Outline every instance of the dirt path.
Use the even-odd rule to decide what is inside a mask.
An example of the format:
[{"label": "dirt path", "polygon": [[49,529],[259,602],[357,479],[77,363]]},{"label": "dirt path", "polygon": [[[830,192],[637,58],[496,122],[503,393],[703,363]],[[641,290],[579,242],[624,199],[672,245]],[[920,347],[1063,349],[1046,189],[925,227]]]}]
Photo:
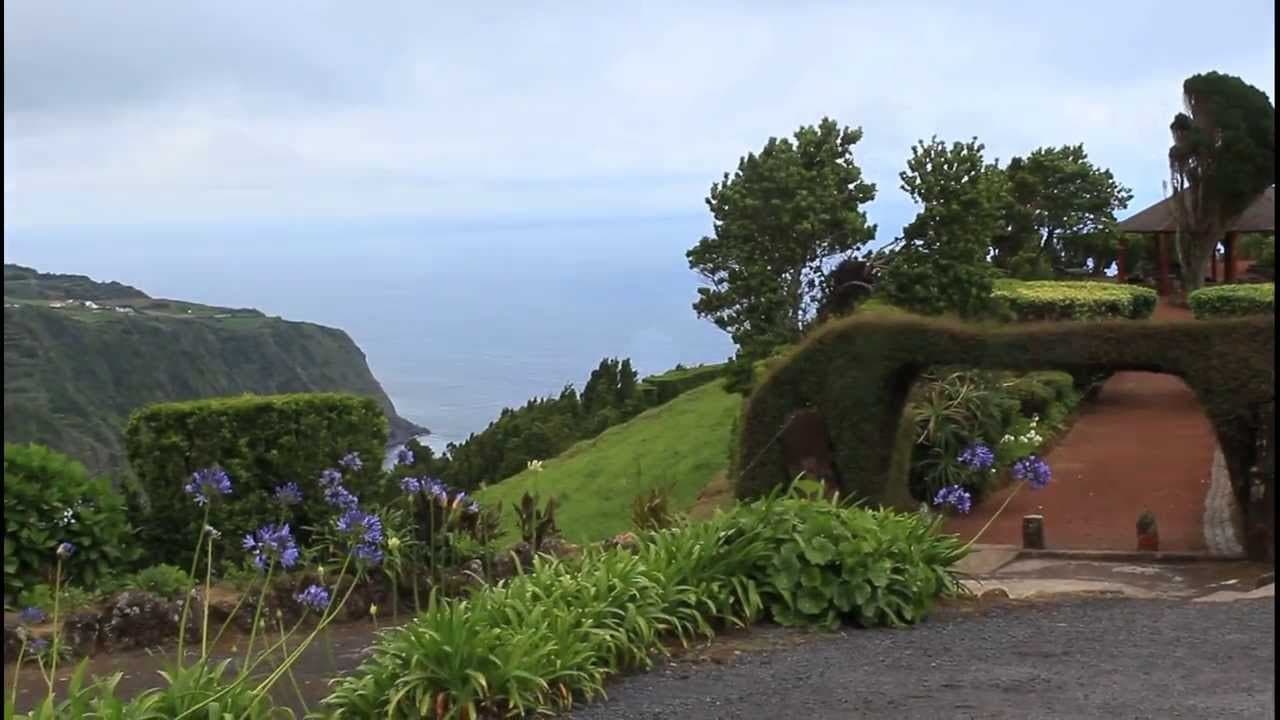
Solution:
[{"label": "dirt path", "polygon": [[[1161,551],[1204,551],[1206,547],[1203,528],[1206,496],[1209,489],[1216,442],[1211,425],[1190,388],[1177,377],[1155,373],[1121,372],[1107,380],[1096,399],[1084,407],[1073,425],[1047,456],[1055,478],[1050,486],[1037,492],[1023,487],[982,538],[983,543],[1021,545],[1021,525],[1024,514],[1043,514],[1046,547],[1066,549],[1136,550],[1136,519],[1147,508],[1157,516]],[[949,519],[946,528],[967,540],[975,535],[1013,490],[1008,488],[988,498],[968,516]],[[1183,317],[1187,311],[1162,306],[1156,317]]]}]

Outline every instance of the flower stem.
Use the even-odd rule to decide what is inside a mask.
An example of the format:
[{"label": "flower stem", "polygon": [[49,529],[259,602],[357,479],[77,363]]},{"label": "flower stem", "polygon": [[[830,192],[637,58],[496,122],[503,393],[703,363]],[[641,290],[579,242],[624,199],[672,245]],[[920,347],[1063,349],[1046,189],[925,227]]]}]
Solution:
[{"label": "flower stem", "polygon": [[61,653],[59,627],[59,617],[63,560],[62,555],[58,553],[55,571],[54,604],[53,614],[54,638],[50,646],[52,650],[49,674],[45,677],[48,690],[48,697],[52,698],[54,694],[54,685],[58,658]]},{"label": "flower stem", "polygon": [[270,563],[264,581],[255,610],[253,621],[248,642],[246,647],[245,662],[245,668],[248,668],[253,646],[255,641],[258,625],[261,619],[266,594],[272,578],[275,564],[275,559],[273,558]]},{"label": "flower stem", "polygon": [[1026,483],[1025,480],[1019,482],[1008,495],[1002,504],[987,522],[970,541],[963,546],[962,550],[967,550],[973,546],[991,526],[1009,504],[1014,497]]},{"label": "flower stem", "polygon": [[207,657],[207,650],[209,611],[209,607],[211,595],[212,545],[212,537],[206,545],[206,573],[202,606],[201,654],[202,659]]},{"label": "flower stem", "polygon": [[[184,658],[184,649],[185,633],[190,607],[192,594],[189,590],[185,597],[179,625],[176,659],[177,667],[181,668]],[[193,553],[193,559],[188,577],[194,578],[197,571],[201,545],[204,541],[207,531],[210,509],[208,503],[204,507],[203,516],[196,547]],[[204,602],[207,604],[207,597]]]}]

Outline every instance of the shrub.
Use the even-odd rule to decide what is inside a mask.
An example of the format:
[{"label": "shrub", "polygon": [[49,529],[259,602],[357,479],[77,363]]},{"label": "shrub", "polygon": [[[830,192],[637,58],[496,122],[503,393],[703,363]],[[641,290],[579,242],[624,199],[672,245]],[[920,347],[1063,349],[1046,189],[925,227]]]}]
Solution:
[{"label": "shrub", "polygon": [[727,364],[721,363],[690,368],[675,369],[659,375],[646,377],[642,383],[654,388],[653,394],[657,404],[662,404],[683,393],[723,377],[727,369]]},{"label": "shrub", "polygon": [[322,470],[332,467],[347,453],[354,452],[367,461],[362,471],[344,471],[344,486],[363,500],[377,502],[393,493],[380,472],[388,433],[388,423],[374,399],[342,394],[298,394],[273,396],[246,396],[154,405],[133,413],[124,433],[130,464],[146,497],[148,516],[140,534],[150,561],[189,566],[191,550],[173,542],[174,538],[198,537],[203,512],[183,490],[194,471],[218,465],[230,475],[233,491],[219,500],[218,530],[238,538],[265,524],[278,521],[280,509],[271,499],[276,487],[290,481],[303,485],[303,503],[292,509],[295,528],[303,533],[329,512],[315,483]]},{"label": "shrub", "polygon": [[1113,318],[1146,319],[1154,312],[1158,296],[1154,290],[1122,284],[1085,281],[1022,281],[1005,279],[996,282],[993,297],[1019,321],[1058,320],[1093,320]]},{"label": "shrub", "polygon": [[370,657],[355,672],[337,680],[325,706],[340,717],[478,717],[546,714],[568,708],[576,698],[599,696],[607,676],[632,668],[646,668],[667,649],[663,642],[711,635],[719,625],[751,623],[767,605],[788,623],[830,622],[832,615],[868,624],[902,624],[920,619],[936,595],[958,588],[948,568],[964,554],[955,538],[938,536],[921,518],[866,510],[790,496],[742,506],[702,523],[643,535],[635,551],[591,549],[578,560],[537,559],[531,572],[461,600],[434,599],[428,609],[410,624],[387,632],[375,643]]},{"label": "shrub", "polygon": [[62,542],[71,542],[78,550],[64,562],[64,577],[71,583],[91,589],[112,574],[124,570],[135,557],[131,528],[127,520],[124,500],[105,478],[91,478],[83,465],[44,446],[4,444],[5,594],[7,598],[34,584],[49,581],[54,566],[56,546]]},{"label": "shrub", "polygon": [[971,371],[947,371],[922,377],[905,411],[907,420],[912,426],[914,441],[912,453],[910,484],[913,498],[926,501],[947,485],[960,485],[979,497],[987,490],[988,472],[976,473],[957,460],[963,449],[977,442],[994,445],[1005,432],[1019,406],[1003,393],[992,372]]},{"label": "shrub", "polygon": [[665,529],[675,526],[679,521],[679,516],[669,507],[673,488],[668,486],[651,488],[648,492],[636,496],[632,504],[632,525],[639,531],[652,531]]},{"label": "shrub", "polygon": [[1052,323],[982,326],[907,316],[855,315],[826,324],[778,362],[757,386],[744,406],[731,476],[739,498],[759,497],[790,480],[781,447],[774,440],[787,417],[799,408],[815,407],[823,416],[847,494],[893,507],[915,508],[908,486],[910,445],[902,442],[903,417],[909,389],[925,368],[942,364],[1006,370],[1060,369],[1065,371],[1136,370],[1167,373],[1182,378],[1198,396],[1220,442],[1240,505],[1247,505],[1258,424],[1250,408],[1274,395],[1275,322],[1273,317],[1137,323],[1118,320],[1083,323]]},{"label": "shrub", "polygon": [[171,600],[184,597],[187,591],[194,586],[194,581],[185,570],[174,565],[161,564],[148,567],[135,573],[129,583],[135,588],[156,594]]},{"label": "shrub", "polygon": [[1187,297],[1195,318],[1202,319],[1245,316],[1259,314],[1274,315],[1274,283],[1224,285],[1200,289],[1193,292]]},{"label": "shrub", "polygon": [[[52,585],[43,583],[26,586],[17,597],[16,605],[21,608],[37,608],[43,611],[45,615],[51,618],[55,607],[54,598],[55,593]],[[92,606],[96,599],[95,594],[81,587],[64,585],[59,588],[58,610],[62,616]]]}]

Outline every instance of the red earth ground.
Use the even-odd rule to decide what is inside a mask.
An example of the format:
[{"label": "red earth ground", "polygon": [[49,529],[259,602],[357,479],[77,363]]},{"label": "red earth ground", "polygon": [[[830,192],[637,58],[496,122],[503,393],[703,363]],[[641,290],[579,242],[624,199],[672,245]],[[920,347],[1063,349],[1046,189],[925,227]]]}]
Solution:
[{"label": "red earth ground", "polygon": [[[1023,486],[978,543],[1021,545],[1022,517],[1029,514],[1043,514],[1045,543],[1048,549],[1137,550],[1136,518],[1145,510],[1151,510],[1157,519],[1161,551],[1205,551],[1202,520],[1216,442],[1210,423],[1189,387],[1176,376],[1139,372],[1121,372],[1108,379],[1095,399],[1083,406],[1073,425],[1050,451],[1047,459],[1053,471],[1053,482],[1041,491]],[[968,516],[949,518],[945,528],[968,542],[1004,502],[1013,488],[1006,488],[990,496]],[[1155,318],[1191,320],[1189,311],[1161,303]]]}]

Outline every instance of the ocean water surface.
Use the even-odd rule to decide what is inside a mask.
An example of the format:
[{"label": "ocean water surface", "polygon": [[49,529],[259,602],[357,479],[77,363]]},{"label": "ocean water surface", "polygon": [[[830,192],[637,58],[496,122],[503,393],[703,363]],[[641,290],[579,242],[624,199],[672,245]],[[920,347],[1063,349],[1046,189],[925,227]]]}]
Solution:
[{"label": "ocean water surface", "polygon": [[485,427],[504,406],[518,406],[533,396],[555,394],[568,382],[579,388],[602,356],[629,357],[642,376],[682,364],[721,361],[734,351],[728,336],[691,311],[700,279],[688,269],[684,254],[706,230],[704,217],[495,225],[402,224],[379,227],[229,227],[213,229],[79,229],[33,232],[6,229],[4,259],[48,272],[77,273],[131,284],[152,295],[234,307],[254,307],[272,315],[345,329],[365,353],[370,367],[403,416],[433,431],[428,443],[438,449]]}]

